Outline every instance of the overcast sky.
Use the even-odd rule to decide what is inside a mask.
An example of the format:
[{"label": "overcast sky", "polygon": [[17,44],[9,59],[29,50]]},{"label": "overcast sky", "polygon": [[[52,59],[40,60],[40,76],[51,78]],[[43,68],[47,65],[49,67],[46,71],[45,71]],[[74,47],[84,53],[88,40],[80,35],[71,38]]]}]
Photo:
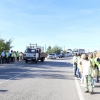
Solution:
[{"label": "overcast sky", "polygon": [[100,49],[100,38],[99,40],[100,34],[100,0],[0,0],[0,36],[5,39],[7,40],[13,37],[13,41],[12,45],[14,46],[13,50],[24,51],[29,44],[30,43],[36,43],[40,46],[47,47],[50,45],[52,47],[56,45],[63,48],[63,50],[65,45],[65,49],[72,48],[70,49],[79,48],[84,49],[88,49],[91,51],[96,49]]}]

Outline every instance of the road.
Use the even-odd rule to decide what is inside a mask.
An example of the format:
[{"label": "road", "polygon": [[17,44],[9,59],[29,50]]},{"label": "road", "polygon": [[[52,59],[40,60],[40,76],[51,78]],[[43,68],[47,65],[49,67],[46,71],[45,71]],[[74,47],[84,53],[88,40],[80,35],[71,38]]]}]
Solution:
[{"label": "road", "polygon": [[38,62],[38,64],[33,63],[29,63],[27,64],[24,62],[16,62],[12,64],[8,64],[0,65],[0,100],[90,100],[88,99],[95,100],[99,100],[99,96],[100,92],[99,93],[100,84],[95,84],[97,85],[97,89],[95,86],[95,91],[97,92],[93,95],[87,94],[84,93],[84,87],[81,87],[80,85],[80,81],[74,78],[76,77],[73,76],[72,57],[67,57],[69,58],[62,58],[54,60],[52,59],[53,60],[46,59],[45,62]]}]

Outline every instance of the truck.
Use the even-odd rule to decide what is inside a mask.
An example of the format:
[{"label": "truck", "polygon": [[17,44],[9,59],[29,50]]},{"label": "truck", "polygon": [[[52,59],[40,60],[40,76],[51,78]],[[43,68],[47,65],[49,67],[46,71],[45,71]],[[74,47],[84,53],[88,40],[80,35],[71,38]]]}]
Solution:
[{"label": "truck", "polygon": [[85,49],[73,49],[73,56],[75,54],[80,55],[78,54],[82,55],[80,54],[85,54]]},{"label": "truck", "polygon": [[30,46],[27,46],[23,56],[23,60],[24,59],[26,63],[31,62],[35,62],[36,63],[40,60],[42,62],[44,62],[45,58],[47,55],[48,54],[44,53],[44,48],[40,46],[37,46],[37,44],[30,44]]}]

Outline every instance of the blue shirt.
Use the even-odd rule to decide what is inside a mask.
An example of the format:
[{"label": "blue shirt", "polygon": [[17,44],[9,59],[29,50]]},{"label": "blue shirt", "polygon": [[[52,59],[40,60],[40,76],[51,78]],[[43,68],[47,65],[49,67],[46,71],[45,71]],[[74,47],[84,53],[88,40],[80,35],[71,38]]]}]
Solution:
[{"label": "blue shirt", "polygon": [[1,56],[4,57],[5,55],[4,51],[3,53],[2,51]]}]

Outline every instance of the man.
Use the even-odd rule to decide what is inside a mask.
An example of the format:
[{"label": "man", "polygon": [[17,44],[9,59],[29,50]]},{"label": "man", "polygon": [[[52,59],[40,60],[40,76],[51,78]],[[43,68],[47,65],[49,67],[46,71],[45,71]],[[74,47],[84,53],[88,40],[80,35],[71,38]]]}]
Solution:
[{"label": "man", "polygon": [[11,51],[11,62],[13,62],[14,58],[14,53],[12,49]]},{"label": "man", "polygon": [[19,61],[19,54],[18,50],[16,54],[17,56],[17,61]]},{"label": "man", "polygon": [[9,63],[9,58],[8,60],[9,54],[8,50],[7,52],[6,50],[6,57],[5,55],[6,60],[6,63]]},{"label": "man", "polygon": [[5,52],[4,50],[1,54],[2,65],[3,63],[4,65],[5,59]]},{"label": "man", "polygon": [[77,73],[77,59],[78,61],[77,52],[73,58],[73,64],[74,72],[74,76],[77,76],[76,71]]}]

